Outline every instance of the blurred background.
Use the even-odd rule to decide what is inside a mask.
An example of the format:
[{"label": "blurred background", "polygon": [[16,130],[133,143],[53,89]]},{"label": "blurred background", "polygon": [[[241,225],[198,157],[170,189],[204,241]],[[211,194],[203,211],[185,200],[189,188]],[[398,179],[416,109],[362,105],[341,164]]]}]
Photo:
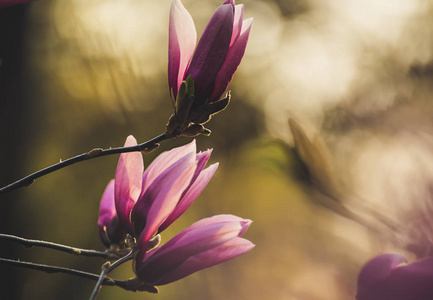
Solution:
[{"label": "blurred background", "polygon": [[[384,252],[401,252],[411,261],[432,254],[433,250],[433,117],[433,0],[367,0],[363,1],[301,0],[245,0],[245,17],[254,17],[254,24],[245,56],[230,86],[232,101],[228,109],[215,117],[207,125],[213,135],[197,138],[198,150],[214,149],[210,163],[220,162],[219,170],[194,205],[163,234],[163,242],[201,218],[225,212],[254,220],[245,237],[257,245],[253,251],[234,260],[197,273],[182,280],[160,288],[160,294],[134,293],[111,287],[103,287],[98,299],[272,299],[306,300],[354,299],[358,272],[366,261]],[[121,146],[130,133],[143,142],[163,132],[171,111],[166,72],[169,0],[38,0],[0,10],[0,186],[5,185],[44,167],[94,148]],[[103,251],[96,224],[100,198],[109,180],[113,178],[118,159],[116,155],[79,163],[41,178],[31,186],[0,196],[0,232]],[[87,299],[96,282],[61,274],[52,274],[0,265],[0,288],[3,299]],[[47,249],[27,248],[3,241],[0,245],[1,257],[68,267],[99,274],[102,259],[73,256]],[[194,20],[199,37],[213,12],[221,3],[215,0],[183,0]],[[190,142],[188,137],[162,143],[155,152],[144,156],[146,166],[162,151]],[[117,279],[127,279],[134,275],[130,264],[126,264],[109,275]]]}]

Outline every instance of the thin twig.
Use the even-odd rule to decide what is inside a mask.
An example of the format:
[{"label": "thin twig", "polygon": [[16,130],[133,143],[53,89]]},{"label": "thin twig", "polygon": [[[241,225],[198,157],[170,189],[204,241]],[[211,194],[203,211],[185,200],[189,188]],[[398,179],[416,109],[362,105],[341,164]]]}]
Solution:
[{"label": "thin twig", "polygon": [[[63,273],[72,275],[84,278],[93,280],[98,281],[100,276],[96,274],[86,272],[74,269],[67,268],[33,263],[32,262],[18,261],[4,258],[0,258],[0,263],[4,264],[17,266],[46,272],[51,274],[52,273]],[[122,281],[118,281],[111,278],[106,277],[102,284],[110,286],[115,286],[119,283],[122,286]]]},{"label": "thin twig", "polygon": [[86,249],[82,249],[55,243],[40,240],[26,239],[21,237],[5,234],[0,234],[0,240],[5,240],[13,242],[18,243],[26,247],[43,247],[52,249],[72,254],[93,257],[99,257],[106,258],[108,257],[107,253],[99,251]]},{"label": "thin twig", "polygon": [[164,133],[148,141],[138,145],[129,147],[122,147],[106,149],[96,148],[90,151],[62,161],[49,167],[43,169],[29,175],[15,182],[1,188],[0,189],[0,195],[16,189],[22,187],[28,186],[32,183],[38,178],[70,165],[83,161],[93,159],[93,158],[116,154],[129,152],[150,150],[154,148],[158,143],[171,138],[177,137],[177,135],[169,135]]},{"label": "thin twig", "polygon": [[103,267],[97,283],[94,289],[90,298],[90,300],[95,300],[108,273],[123,263],[133,258],[133,256],[134,250],[131,250],[128,254],[114,262],[115,263],[111,264],[108,262]]},{"label": "thin twig", "polygon": [[[79,277],[96,281],[100,282],[101,278],[100,275],[79,270],[62,267],[40,264],[35,263],[9,259],[4,258],[0,258],[0,264],[10,265],[30,269],[41,271],[51,274],[56,273],[60,273],[67,274]],[[121,288],[125,290],[137,292],[138,291],[145,291],[153,293],[158,293],[158,288],[150,286],[146,289],[146,287],[136,286],[135,278],[123,281],[124,280],[118,280],[108,277],[105,275],[101,285],[108,286],[116,286]]]}]

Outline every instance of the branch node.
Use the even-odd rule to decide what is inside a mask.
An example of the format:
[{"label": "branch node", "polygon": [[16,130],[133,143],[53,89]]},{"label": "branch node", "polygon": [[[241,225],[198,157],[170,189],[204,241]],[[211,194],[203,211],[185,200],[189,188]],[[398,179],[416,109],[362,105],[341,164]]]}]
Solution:
[{"label": "branch node", "polygon": [[93,149],[87,153],[87,157],[89,158],[93,158],[99,156],[103,151],[103,149],[101,148],[95,148]]}]

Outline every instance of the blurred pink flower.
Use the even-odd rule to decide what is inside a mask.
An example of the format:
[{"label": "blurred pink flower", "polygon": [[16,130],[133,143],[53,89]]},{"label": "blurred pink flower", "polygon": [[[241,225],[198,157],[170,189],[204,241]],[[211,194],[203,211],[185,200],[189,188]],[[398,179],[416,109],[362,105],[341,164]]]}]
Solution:
[{"label": "blurred pink flower", "polygon": [[356,300],[429,300],[433,299],[433,257],[425,258],[408,265],[400,265],[407,263],[405,257],[399,254],[383,254],[369,261],[363,268],[359,275],[358,282],[358,286]]},{"label": "blurred pink flower", "polygon": [[[151,237],[165,229],[179,217],[193,202],[203,190],[217,169],[218,162],[205,169],[204,168],[211,155],[211,150],[196,153],[195,140],[188,144],[160,154],[143,173],[144,168],[142,154],[138,152],[123,153],[120,157],[115,176],[114,183],[110,182],[101,200],[98,222],[101,238],[105,244],[119,242],[110,238],[112,237],[119,238],[117,226],[108,226],[117,221],[124,231],[136,237],[141,236],[148,241]],[[137,145],[135,138],[129,135],[124,146],[132,146]]]},{"label": "blurred pink flower", "polygon": [[168,74],[170,91],[175,102],[181,82],[190,76],[194,83],[195,96],[194,107],[198,107],[206,103],[211,103],[217,101],[225,91],[243,57],[252,25],[252,18],[243,21],[243,5],[235,5],[233,0],[227,0],[217,9],[206,27],[194,53],[196,38],[196,32],[193,20],[188,12],[179,0],[173,0],[170,11],[169,32],[169,51]]},{"label": "blurred pink flower", "polygon": [[246,232],[252,221],[231,215],[218,215],[212,217],[200,220],[180,233],[163,245],[146,253],[147,247],[142,243],[147,241],[141,235],[138,241],[138,250],[134,260],[135,264],[134,268],[138,278],[144,285],[162,285],[170,283],[185,277],[200,270],[219,264],[243,254],[251,250],[255,246],[249,241],[239,237]]}]

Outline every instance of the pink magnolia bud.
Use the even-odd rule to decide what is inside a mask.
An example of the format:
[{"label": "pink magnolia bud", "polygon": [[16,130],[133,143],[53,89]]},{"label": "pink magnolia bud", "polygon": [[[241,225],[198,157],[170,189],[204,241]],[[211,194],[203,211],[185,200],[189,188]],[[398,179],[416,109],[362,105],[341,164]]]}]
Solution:
[{"label": "pink magnolia bud", "polygon": [[204,31],[195,51],[196,32],[194,24],[190,15],[179,0],[173,0],[170,13],[169,32],[169,54],[168,73],[170,90],[173,101],[175,101],[181,82],[190,76],[194,82],[195,98],[194,108],[219,100],[230,82],[244,54],[252,24],[252,19],[243,20],[243,5],[235,5],[233,0],[226,0],[215,12]]},{"label": "pink magnolia bud", "polygon": [[213,217],[202,219],[186,229],[165,244],[147,253],[146,243],[143,243],[141,235],[138,241],[138,251],[135,257],[135,270],[137,277],[143,284],[151,286],[167,284],[185,277],[200,270],[219,264],[243,254],[251,250],[255,246],[249,241],[239,237],[246,232],[252,221],[244,219],[231,215],[218,215]]}]

